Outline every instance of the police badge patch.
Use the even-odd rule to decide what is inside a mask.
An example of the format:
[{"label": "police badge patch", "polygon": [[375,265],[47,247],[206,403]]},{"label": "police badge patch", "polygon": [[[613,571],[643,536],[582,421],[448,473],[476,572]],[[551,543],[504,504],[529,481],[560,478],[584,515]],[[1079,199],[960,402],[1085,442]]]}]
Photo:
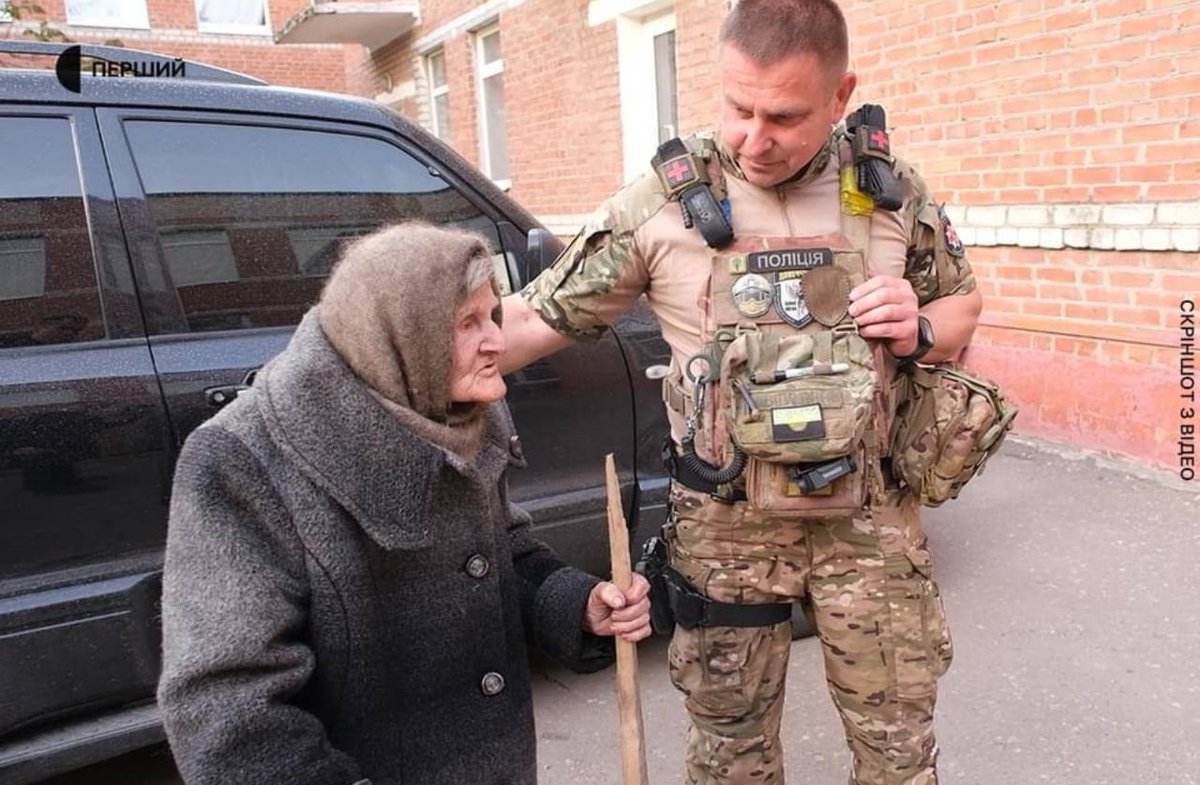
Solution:
[{"label": "police badge patch", "polygon": [[774,296],[771,284],[765,277],[757,274],[749,274],[738,277],[731,289],[735,304],[739,312],[745,316],[752,318],[758,318],[767,313],[772,304]]},{"label": "police badge patch", "polygon": [[953,227],[947,214],[944,209],[944,205],[939,205],[937,210],[941,223],[944,239],[944,244],[948,253],[952,256],[962,258],[965,254],[965,249],[956,231]]},{"label": "police badge patch", "polygon": [[775,308],[780,317],[789,324],[797,328],[802,328],[812,322],[812,318],[805,300],[801,276],[786,277],[782,274],[776,284]]}]

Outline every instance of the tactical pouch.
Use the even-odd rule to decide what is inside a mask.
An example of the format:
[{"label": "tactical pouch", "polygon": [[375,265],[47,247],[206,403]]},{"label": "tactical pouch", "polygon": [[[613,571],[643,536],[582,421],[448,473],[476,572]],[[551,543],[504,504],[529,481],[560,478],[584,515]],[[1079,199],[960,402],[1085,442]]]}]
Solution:
[{"label": "tactical pouch", "polygon": [[662,635],[670,634],[674,630],[675,622],[666,572],[668,565],[667,545],[661,537],[651,537],[644,543],[641,557],[633,569],[646,578],[650,587],[649,597],[651,604],[651,626],[654,633]]},{"label": "tactical pouch", "polygon": [[749,460],[746,477],[746,493],[749,504],[756,509],[771,511],[792,511],[809,518],[841,518],[849,516],[862,509],[866,499],[865,464],[864,450],[860,446],[853,454],[839,459],[818,464],[789,464],[771,463],[753,458]]},{"label": "tactical pouch", "polygon": [[1017,413],[1017,409],[1007,402],[995,383],[972,375],[953,362],[930,367],[909,364],[901,369],[900,400],[890,440],[893,473],[912,489],[921,504],[935,506],[957,497],[963,486],[982,470],[988,458],[998,450]]},{"label": "tactical pouch", "polygon": [[746,454],[760,462],[785,464],[820,463],[852,455],[861,443],[872,415],[877,377],[873,354],[867,343],[852,327],[802,334],[764,334],[752,329],[741,333],[725,351],[721,381],[721,401],[729,435]]}]

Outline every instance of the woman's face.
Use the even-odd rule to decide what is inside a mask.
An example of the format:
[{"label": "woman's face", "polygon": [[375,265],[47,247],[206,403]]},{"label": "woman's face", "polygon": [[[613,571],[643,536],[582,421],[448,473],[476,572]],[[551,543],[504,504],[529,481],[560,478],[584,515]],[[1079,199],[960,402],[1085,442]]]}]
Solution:
[{"label": "woman's face", "polygon": [[485,285],[477,289],[459,309],[456,315],[453,340],[454,365],[451,373],[450,398],[452,402],[494,402],[504,398],[506,386],[497,363],[506,346],[500,326],[493,319],[493,312],[499,307],[499,300],[490,286]]}]

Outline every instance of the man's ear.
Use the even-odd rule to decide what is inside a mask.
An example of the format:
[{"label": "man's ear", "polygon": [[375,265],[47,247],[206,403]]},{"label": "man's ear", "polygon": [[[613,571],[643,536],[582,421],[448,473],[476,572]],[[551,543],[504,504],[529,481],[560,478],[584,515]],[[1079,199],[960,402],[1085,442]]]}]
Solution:
[{"label": "man's ear", "polygon": [[857,75],[852,71],[846,71],[839,79],[833,98],[831,109],[832,118],[830,124],[837,124],[844,119],[850,100],[857,85]]}]

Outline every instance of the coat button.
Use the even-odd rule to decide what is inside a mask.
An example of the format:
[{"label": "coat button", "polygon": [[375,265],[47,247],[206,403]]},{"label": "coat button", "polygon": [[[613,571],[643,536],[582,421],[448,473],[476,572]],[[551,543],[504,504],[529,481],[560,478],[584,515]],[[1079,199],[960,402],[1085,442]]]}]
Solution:
[{"label": "coat button", "polygon": [[509,450],[512,457],[518,460],[523,459],[523,451],[519,435],[514,435],[510,437],[509,444]]},{"label": "coat button", "polygon": [[490,569],[490,565],[487,559],[483,555],[476,554],[471,557],[466,564],[465,569],[468,575],[476,579],[482,579],[487,575]]},{"label": "coat button", "polygon": [[499,694],[505,687],[505,680],[501,674],[494,672],[489,672],[483,678],[481,684],[481,690],[485,696],[494,696]]}]

